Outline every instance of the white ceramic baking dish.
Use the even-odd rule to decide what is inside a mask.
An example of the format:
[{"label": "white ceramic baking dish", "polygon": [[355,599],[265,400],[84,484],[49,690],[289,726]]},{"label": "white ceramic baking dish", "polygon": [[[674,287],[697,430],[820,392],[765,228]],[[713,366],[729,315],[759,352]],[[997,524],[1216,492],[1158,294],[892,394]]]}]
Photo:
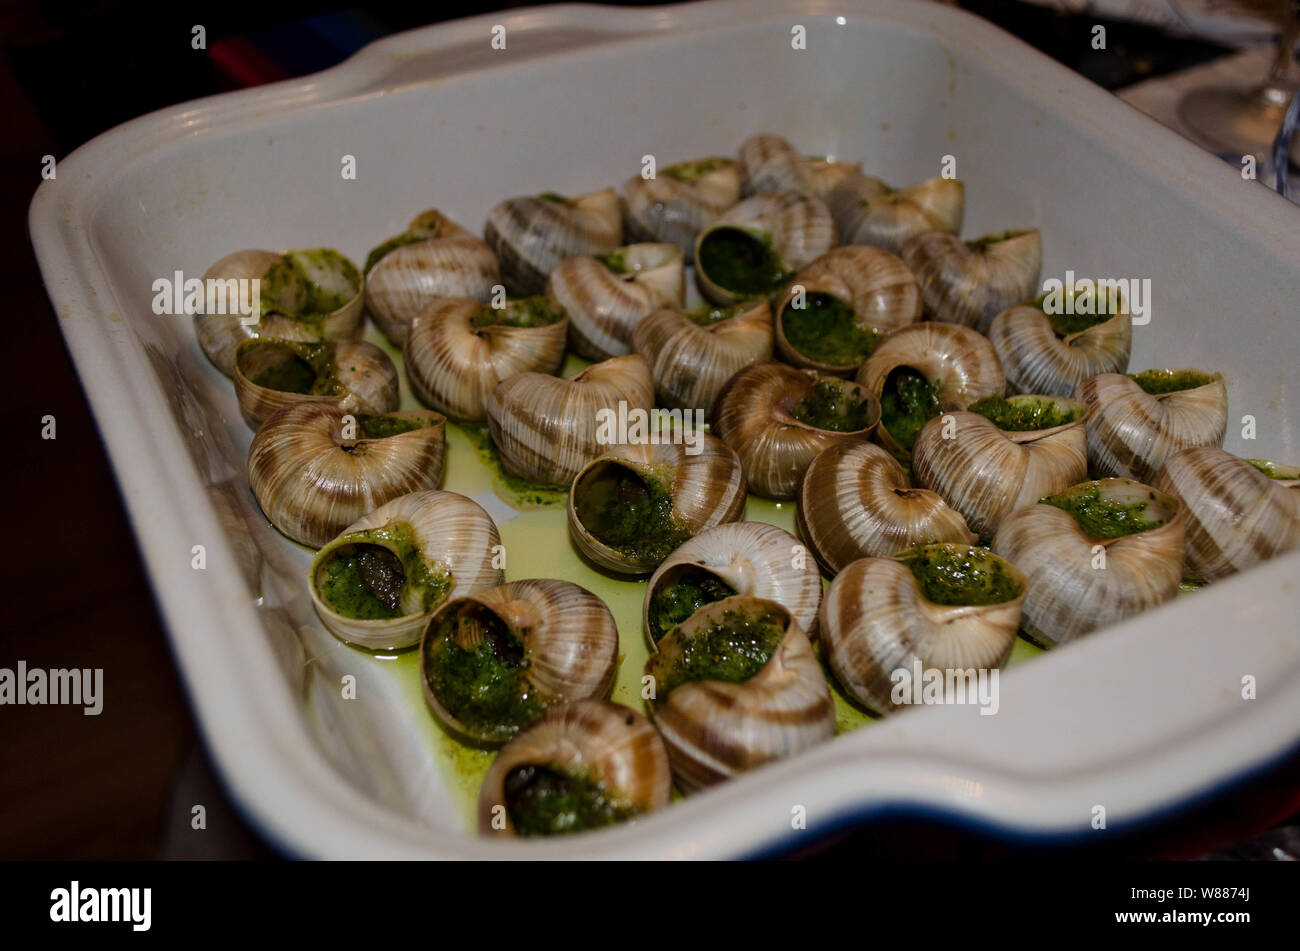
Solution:
[{"label": "white ceramic baking dish", "polygon": [[[646,152],[665,160],[732,152],[749,133],[776,130],[810,152],[853,158],[891,182],[932,176],[951,154],[968,192],[967,235],[1035,224],[1044,230],[1045,273],[1151,278],[1154,319],[1135,330],[1132,366],[1212,366],[1227,374],[1232,418],[1226,448],[1246,455],[1300,461],[1294,386],[1300,211],[1011,37],[966,13],[921,2],[722,1],[640,10],[564,5],[473,19],[389,37],[323,74],[163,110],[106,133],[68,157],[34,197],[29,224],[45,281],[116,471],[191,698],[229,788],[251,819],[293,855],[391,857],[734,857],[795,845],[883,810],[916,809],[1023,835],[1087,834],[1101,805],[1109,831],[1133,825],[1265,766],[1300,744],[1300,552],[1015,668],[1004,675],[998,716],[959,706],[911,710],[620,828],[551,842],[488,842],[469,833],[461,790],[412,685],[323,635],[303,595],[304,554],[267,527],[248,494],[243,463],[249,438],[226,380],[202,358],[188,319],[153,315],[151,282],[178,269],[194,277],[234,248],[336,246],[356,259],[427,206],[476,227],[500,197],[549,189],[579,194],[635,174]],[[359,676],[358,700],[343,700],[337,684],[349,671]],[[1245,442],[1235,421],[1254,415],[1258,439]],[[342,155],[357,157],[357,180],[341,178]],[[490,47],[493,25],[506,26],[507,50]],[[1241,699],[1244,676],[1257,678],[1257,699]],[[206,546],[206,570],[192,568],[193,545]],[[806,27],[807,49],[791,49],[794,26]]]}]

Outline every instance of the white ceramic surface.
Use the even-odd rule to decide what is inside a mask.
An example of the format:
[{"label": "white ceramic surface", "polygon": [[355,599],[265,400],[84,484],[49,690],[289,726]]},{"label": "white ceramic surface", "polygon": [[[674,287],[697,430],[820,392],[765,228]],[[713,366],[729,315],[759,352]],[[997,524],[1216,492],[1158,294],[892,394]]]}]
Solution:
[{"label": "white ceramic surface", "polygon": [[[1099,804],[1114,831],[1262,766],[1300,743],[1300,552],[1007,672],[997,717],[967,706],[913,710],[621,828],[542,844],[485,841],[468,834],[407,703],[383,677],[364,682],[358,702],[337,701],[340,655],[311,618],[299,578],[306,555],[283,542],[250,505],[242,463],[248,440],[227,381],[202,358],[188,319],[153,315],[151,282],[178,269],[194,277],[230,249],[334,245],[357,260],[420,209],[435,206],[475,228],[500,197],[548,189],[578,194],[634,175],[647,151],[668,160],[732,152],[749,133],[776,130],[810,152],[863,160],[867,170],[900,184],[933,175],[948,154],[968,187],[967,236],[1031,224],[1044,229],[1044,273],[1151,277],[1156,302],[1152,323],[1135,330],[1132,367],[1211,365],[1228,376],[1232,419],[1226,449],[1300,462],[1295,390],[1295,294],[1300,285],[1300,211],[994,27],[954,9],[926,3],[720,0],[691,6],[637,9],[561,6],[479,18],[393,36],[320,75],[168,109],[110,131],[68,157],[33,199],[29,224],[45,281],[113,462],[195,710],[231,791],[252,819],[287,850],[308,856],[735,856],[792,844],[885,806],[905,804],[1028,834],[1086,832]],[[490,27],[507,26],[508,50],[490,49]],[[1256,416],[1258,440],[1242,441],[1238,419]],[[357,181],[339,175],[342,154],[357,156]],[[791,50],[792,25],[807,27],[808,49]],[[207,570],[191,569],[192,545],[207,546]],[[1258,700],[1240,699],[1244,675],[1258,678]],[[793,806],[806,808],[808,830],[792,830]]]}]

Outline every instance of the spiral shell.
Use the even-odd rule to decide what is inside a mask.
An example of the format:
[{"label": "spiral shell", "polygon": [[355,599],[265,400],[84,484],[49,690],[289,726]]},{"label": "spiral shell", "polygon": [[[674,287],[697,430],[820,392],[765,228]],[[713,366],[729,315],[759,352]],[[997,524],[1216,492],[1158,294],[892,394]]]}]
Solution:
[{"label": "spiral shell", "polygon": [[827,447],[811,462],[798,489],[796,514],[799,533],[827,575],[833,578],[850,563],[864,557],[886,557],[919,544],[945,542],[972,544],[977,540],[962,515],[933,490],[911,487],[903,469],[888,451],[865,441],[845,440]]},{"label": "spiral shell", "polygon": [[546,286],[546,294],[561,304],[569,316],[569,345],[579,355],[591,360],[600,360],[628,354],[634,329],[645,316],[661,307],[682,306],[685,290],[682,250],[670,243],[644,243],[626,246],[602,257],[570,257],[559,263],[551,273]]},{"label": "spiral shell", "polygon": [[1187,510],[1185,575],[1198,580],[1215,581],[1300,546],[1300,493],[1273,479],[1248,462],[1218,448],[1198,447],[1183,450],[1167,458],[1152,483],[1155,488],[1180,500]]},{"label": "spiral shell", "polygon": [[603,420],[619,413],[620,402],[625,404],[629,413],[634,410],[650,411],[653,406],[653,385],[647,363],[637,354],[596,363],[568,380],[537,373],[520,373],[499,383],[486,404],[489,431],[508,475],[538,484],[568,486],[580,469],[603,453],[611,440],[601,441]]},{"label": "spiral shell", "polygon": [[785,190],[807,192],[811,190],[812,180],[810,161],[782,137],[771,134],[759,134],[746,139],[740,146],[738,157],[742,194],[747,197],[762,193]]},{"label": "spiral shell", "polygon": [[1001,522],[993,541],[993,550],[1016,565],[1029,581],[1023,610],[1022,629],[1040,645],[1054,647],[1130,617],[1172,599],[1177,594],[1181,576],[1187,509],[1178,500],[1143,484],[1127,479],[1106,479],[1078,484],[1052,498],[1065,500],[1096,492],[1095,498],[1133,509],[1153,527],[1113,537],[1086,530],[1072,514],[1044,500],[1012,512]]},{"label": "spiral shell", "polygon": [[490,211],[485,227],[485,240],[498,258],[505,285],[511,293],[521,295],[542,293],[551,270],[566,257],[609,253],[622,244],[622,223],[618,197],[612,188],[573,199],[551,194],[513,198],[499,203]]},{"label": "spiral shell", "polygon": [[1185,448],[1222,445],[1227,425],[1227,394],[1222,375],[1183,370],[1161,371],[1138,373],[1137,379],[1171,378],[1190,372],[1206,382],[1170,392],[1148,393],[1134,377],[1117,374],[1099,374],[1081,383],[1076,396],[1092,409],[1086,426],[1088,455],[1092,470],[1100,475],[1150,480],[1169,456]]},{"label": "spiral shell", "polygon": [[[553,707],[503,747],[484,776],[478,798],[478,828],[481,835],[523,835],[513,822],[508,786],[527,769],[540,768],[593,781],[621,810],[636,816],[670,805],[672,794],[672,772],[666,748],[657,730],[645,717],[625,707],[599,700],[584,700]],[[587,827],[576,824],[566,831],[579,831]]]},{"label": "spiral shell", "polygon": [[[494,565],[501,541],[494,521],[477,503],[457,493],[432,490],[403,495],[384,504],[352,524],[317,553],[309,571],[309,590],[318,615],[329,630],[344,641],[372,650],[405,648],[418,643],[429,613],[446,600],[504,583],[504,572]],[[332,598],[359,594],[358,586],[368,592],[367,607],[380,607],[401,613],[385,617],[383,609],[342,611]],[[358,572],[359,584],[346,585],[350,571]],[[345,578],[337,581],[332,570],[337,564]],[[361,614],[378,614],[378,617],[357,617]]]},{"label": "spiral shell", "polygon": [[[250,445],[248,464],[249,484],[261,508],[276,528],[292,539],[316,549],[367,513],[400,495],[437,487],[443,471],[445,442],[445,417],[429,411],[409,411],[351,419],[338,408],[318,403],[293,403],[276,412],[263,423]],[[388,436],[365,437],[366,428],[375,421],[390,427],[412,425],[418,428]]]},{"label": "spiral shell", "polygon": [[[967,701],[981,672],[1002,668],[1014,645],[1027,588],[1025,576],[1011,563],[987,550],[958,543],[919,546],[889,558],[865,558],[850,563],[835,578],[827,590],[821,610],[821,634],[825,656],[836,680],[854,698],[877,714],[889,714],[911,702],[912,690],[899,690],[904,671],[913,679],[930,671],[942,672],[947,687],[947,672],[962,673]],[[1001,586],[983,598],[972,598],[960,589],[948,588],[948,595],[937,601],[909,565],[946,559],[964,566],[966,576],[979,575]],[[945,702],[961,702],[960,697],[944,695]]]},{"label": "spiral shell", "polygon": [[[534,579],[511,582],[445,601],[430,618],[420,644],[420,675],[426,701],[439,724],[458,740],[472,745],[490,747],[503,744],[553,706],[572,701],[608,698],[617,670],[619,642],[615,621],[601,598],[574,583],[553,579]],[[460,678],[466,665],[489,680],[486,691]]]},{"label": "spiral shell", "polygon": [[638,175],[631,178],[619,189],[626,236],[636,241],[673,243],[682,250],[687,263],[692,262],[696,237],[705,226],[740,201],[740,174],[737,164],[726,158],[707,158],[679,163],[659,170],[655,177],[648,179]]},{"label": "spiral shell", "polygon": [[836,160],[825,157],[807,157],[808,181],[807,190],[826,203],[836,188],[846,181],[862,174],[861,163]]},{"label": "spiral shell", "polygon": [[563,361],[568,323],[564,310],[543,296],[506,301],[505,307],[497,309],[468,298],[443,298],[430,302],[413,321],[402,352],[412,390],[421,402],[457,420],[481,422],[486,418],[486,403],[498,383],[522,372],[557,373]]},{"label": "spiral shell", "polygon": [[1042,262],[1040,232],[1036,229],[987,236],[972,242],[963,242],[953,234],[930,232],[918,235],[906,241],[899,252],[902,260],[915,275],[921,289],[927,318],[969,326],[986,332],[994,316],[1011,305],[1027,300],[1034,294]]},{"label": "spiral shell", "polygon": [[414,218],[405,233],[394,238],[372,251],[367,262],[365,297],[365,310],[387,338],[397,346],[403,346],[411,321],[432,301],[441,297],[462,297],[487,302],[500,278],[496,257],[486,243],[471,232],[433,209]]},{"label": "spiral shell", "polygon": [[746,496],[745,481],[737,455],[719,439],[702,432],[695,432],[696,446],[674,443],[617,445],[585,466],[571,482],[567,513],[570,535],[579,551],[599,567],[622,575],[648,574],[686,539],[716,525],[737,520],[743,515]]},{"label": "spiral shell", "polygon": [[669,407],[709,411],[722,387],[736,372],[749,366],[771,360],[773,337],[771,311],[766,299],[756,299],[730,308],[701,307],[687,312],[674,309],[661,309],[643,318],[632,333],[632,347],[649,363],[659,404]]},{"label": "spiral shell", "polygon": [[1001,520],[1012,511],[1085,480],[1088,474],[1085,430],[1086,406],[1076,400],[1020,395],[1007,401],[1012,404],[1050,404],[1067,423],[1035,431],[1007,431],[978,412],[953,411],[951,425],[934,418],[920,432],[913,450],[913,473],[917,483],[938,493],[966,518],[968,525],[983,539],[991,538]]},{"label": "spiral shell", "polygon": [[[815,456],[829,445],[847,439],[866,439],[880,419],[880,404],[867,390],[849,382],[773,362],[750,367],[734,375],[720,391],[712,413],[713,431],[739,455],[751,491],[769,498],[792,499],[805,471]],[[810,401],[822,399],[845,408],[841,430],[825,428],[817,424],[827,422],[808,411]]]},{"label": "spiral shell", "polygon": [[[331,341],[307,343],[259,337],[245,339],[236,349],[234,368],[234,385],[241,416],[254,431],[276,410],[291,403],[310,402],[332,405],[346,413],[376,415],[395,411],[399,403],[399,382],[396,369],[384,351],[366,341]],[[298,378],[290,390],[263,384],[286,381],[286,369]]]},{"label": "spiral shell", "polygon": [[845,177],[826,197],[826,202],[836,222],[842,240],[845,244],[874,246],[897,254],[908,240],[926,232],[943,232],[955,235],[960,232],[964,214],[964,184],[956,179],[932,178],[903,189],[894,189],[878,178],[863,175]]},{"label": "spiral shell", "polygon": [[[828,298],[852,309],[852,329],[816,326],[817,333],[804,333],[813,349],[855,330],[878,337],[898,328],[920,321],[922,312],[920,291],[915,279],[902,261],[888,251],[866,246],[848,246],[832,249],[799,272],[775,308],[775,331],[777,348],[783,360],[793,365],[839,375],[851,375],[865,360],[870,351],[864,347],[858,355],[846,361],[814,349],[801,350],[791,342],[788,326],[802,315],[815,320],[819,315],[819,303]],[[792,307],[801,288],[803,292],[803,309]]]},{"label": "spiral shell", "polygon": [[[664,738],[677,779],[688,789],[699,789],[777,759],[792,756],[833,736],[835,715],[828,684],[808,638],[784,607],[773,602],[742,595],[707,604],[659,641],[644,670],[657,687],[650,712]],[[738,682],[710,679],[691,679],[673,686],[674,675],[689,644],[715,626],[725,626],[746,615],[772,619],[784,632],[768,660],[751,676]]]},{"label": "spiral shell", "polygon": [[642,623],[647,645],[654,651],[660,638],[706,603],[737,594],[776,602],[786,609],[800,628],[811,635],[815,631],[822,590],[820,575],[814,563],[807,560],[799,540],[778,526],[754,522],[732,522],[704,530],[673,551],[658,567],[647,586],[643,602]]}]

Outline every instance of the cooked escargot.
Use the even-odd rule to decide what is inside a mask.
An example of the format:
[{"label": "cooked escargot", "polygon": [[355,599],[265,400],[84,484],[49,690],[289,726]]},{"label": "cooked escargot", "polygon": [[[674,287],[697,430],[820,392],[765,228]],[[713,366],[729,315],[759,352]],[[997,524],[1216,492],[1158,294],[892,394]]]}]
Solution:
[{"label": "cooked escargot", "polygon": [[477,503],[452,491],[428,490],[394,498],[355,522],[317,552],[309,572],[309,588],[316,611],[326,626],[340,639],[372,650],[410,647],[419,641],[428,614],[447,599],[504,583],[504,572],[496,565],[500,540],[495,523]]},{"label": "cooked escargot", "polygon": [[981,333],[986,332],[994,316],[1008,307],[1033,296],[1041,267],[1041,239],[1037,228],[990,235],[964,243],[952,233],[930,232],[912,237],[903,244],[899,254],[920,284],[927,319],[949,322],[977,328]]},{"label": "cooked escargot", "polygon": [[769,762],[795,754],[830,738],[834,730],[834,706],[822,668],[805,633],[781,604],[747,596],[733,596],[703,606],[661,639],[644,670],[654,688],[651,704],[652,718],[664,737],[676,777],[684,787],[695,790]]},{"label": "cooked escargot", "polygon": [[420,673],[426,701],[435,718],[452,736],[471,745],[490,747],[502,744],[542,716],[548,708],[570,701],[608,698],[616,674],[619,643],[615,621],[602,600],[577,584],[555,579],[515,581],[445,601],[430,618],[420,643]]},{"label": "cooked escargot", "polygon": [[921,320],[922,304],[917,282],[905,265],[891,252],[867,246],[848,246],[832,249],[797,274],[775,308],[775,342],[783,360],[796,366],[814,369],[818,372],[849,376],[861,365],[888,332]]},{"label": "cooked escargot", "polygon": [[864,557],[884,557],[923,543],[954,542],[973,544],[976,540],[965,519],[936,492],[911,486],[904,470],[888,451],[866,441],[846,440],[832,444],[815,457],[805,473],[798,490],[796,515],[799,533],[829,577],[834,576],[850,563]]},{"label": "cooked escargot", "polygon": [[632,349],[646,358],[650,367],[658,399],[663,406],[709,411],[723,385],[738,371],[746,367],[771,360],[773,343],[771,311],[767,300],[760,298],[728,307],[703,306],[686,310],[665,308],[652,313],[638,323],[632,334]]},{"label": "cooked escargot", "polygon": [[362,275],[346,257],[331,249],[293,250],[282,254],[260,250],[239,251],[217,261],[204,275],[204,286],[216,286],[209,282],[258,281],[257,316],[238,314],[237,292],[228,292],[224,309],[219,302],[205,302],[205,310],[225,310],[229,313],[198,313],[194,319],[197,338],[206,355],[226,376],[233,376],[235,349],[242,340],[258,336],[305,342],[359,338],[364,320]]},{"label": "cooked escargot", "polygon": [[637,241],[673,243],[682,250],[688,264],[693,260],[695,239],[702,228],[740,201],[740,172],[735,162],[725,158],[712,157],[678,163],[659,170],[654,178],[632,177],[620,188],[620,197],[627,237]]},{"label": "cooked escargot", "polygon": [[894,189],[878,178],[865,175],[853,175],[844,179],[827,195],[826,202],[836,222],[842,241],[847,244],[876,246],[897,254],[908,239],[927,232],[960,233],[964,213],[964,184],[956,179],[932,178],[903,189]]},{"label": "cooked escargot", "polygon": [[1015,393],[1038,393],[1060,396],[1073,396],[1085,379],[1101,373],[1121,373],[1128,367],[1133,321],[1121,296],[1100,295],[1093,285],[1081,283],[1070,289],[1070,307],[1046,313],[1046,295],[1024,304],[1013,305],[995,316],[988,329],[988,335],[1002,363],[1010,392]]},{"label": "cooked escargot", "polygon": [[[928,671],[974,673],[1002,667],[1014,645],[1027,588],[1026,578],[1015,565],[988,550],[963,544],[947,543],[916,546],[887,558],[865,558],[850,563],[833,580],[822,603],[820,632],[826,658],[836,679],[850,695],[877,714],[888,714],[911,702],[912,690],[900,690],[900,671],[914,678]],[[976,685],[964,677],[967,691]]]},{"label": "cooked escargot", "polygon": [[1300,488],[1300,466],[1286,465],[1263,459],[1245,459],[1246,462],[1275,482],[1288,488]]},{"label": "cooked escargot", "polygon": [[709,528],[679,546],[662,562],[649,581],[643,601],[642,622],[647,643],[653,651],[660,639],[706,604],[737,595],[752,596],[781,604],[807,634],[815,631],[822,589],[819,571],[796,538],[777,526],[754,522],[733,522]]},{"label": "cooked escargot", "polygon": [[703,530],[742,517],[746,495],[745,481],[737,455],[718,438],[698,431],[699,446],[670,443],[617,445],[585,466],[571,482],[567,513],[570,534],[578,550],[599,567],[620,574],[648,574],[678,546]]},{"label": "cooked escargot", "polygon": [[1182,574],[1186,511],[1176,498],[1129,479],[1105,479],[1081,483],[1009,514],[1002,521],[993,540],[993,550],[1016,565],[1029,581],[1023,611],[1022,630],[1043,647],[1053,647],[1125,619],[1173,598],[1177,594]]},{"label": "cooked escargot", "polygon": [[767,498],[792,499],[805,470],[818,453],[835,442],[851,438],[866,439],[881,418],[880,404],[866,388],[835,377],[823,377],[810,370],[799,370],[783,364],[765,363],[744,369],[731,378],[719,393],[712,414],[712,431],[738,454],[751,490]]},{"label": "cooked escargot", "polygon": [[443,471],[445,440],[445,417],[430,411],[405,411],[373,416],[353,416],[325,403],[293,403],[271,414],[254,437],[249,449],[248,472],[250,487],[264,513],[277,529],[294,540],[317,549],[359,518],[400,495],[437,487]]},{"label": "cooked escargot", "polygon": [[1222,445],[1227,426],[1227,394],[1222,374],[1183,369],[1177,370],[1156,369],[1129,375],[1106,373],[1089,378],[1080,385],[1076,396],[1092,409],[1086,425],[1088,456],[1092,471],[1100,475],[1150,480],[1168,456],[1185,448]]},{"label": "cooked escargot", "polygon": [[625,707],[599,700],[584,700],[553,707],[503,747],[484,776],[478,798],[478,826],[480,834],[530,837],[573,833],[611,825],[669,805],[672,794],[672,772],[665,745],[657,730],[645,717]]},{"label": "cooked escargot", "polygon": [[622,245],[622,221],[618,198],[612,188],[571,199],[554,193],[508,199],[490,210],[485,227],[485,239],[498,258],[505,285],[510,292],[519,295],[537,294],[543,291],[548,275],[566,257],[609,253]]},{"label": "cooked escargot", "polygon": [[556,373],[563,362],[568,321],[563,308],[545,296],[508,299],[500,309],[471,299],[450,297],[433,300],[419,313],[409,330],[402,354],[412,390],[421,402],[457,420],[480,422],[486,418],[486,402],[499,381],[523,372]]},{"label": "cooked escargot", "polygon": [[625,245],[606,255],[569,257],[561,262],[551,271],[545,293],[563,306],[569,317],[569,346],[580,355],[592,361],[629,354],[632,333],[637,324],[651,312],[662,307],[682,306],[685,289],[682,251],[668,242]]},{"label": "cooked escargot", "polygon": [[410,323],[423,308],[438,297],[456,297],[487,301],[500,278],[496,256],[483,240],[434,209],[414,218],[404,233],[389,239],[371,251],[366,262],[365,307],[371,318],[389,340],[399,347],[404,343]]},{"label": "cooked escargot", "polygon": [[971,529],[987,540],[991,538],[1000,521],[1010,512],[1085,480],[1088,474],[1085,428],[1086,406],[1079,401],[1058,397],[1018,395],[1009,398],[987,397],[970,404],[967,411],[952,412],[949,426],[941,419],[933,419],[924,426],[914,445],[912,462],[916,483],[937,492],[964,516]]},{"label": "cooked escargot", "polygon": [[715,303],[727,306],[741,299],[772,294],[793,274],[835,246],[838,240],[834,222],[824,204],[814,196],[792,191],[774,191],[756,195],[733,207],[701,232],[696,242],[694,257],[696,278],[703,296]]},{"label": "cooked escargot", "polygon": [[567,486],[582,467],[606,451],[602,433],[624,403],[629,413],[635,409],[648,413],[653,408],[653,385],[647,364],[640,355],[629,355],[594,364],[572,378],[562,379],[539,373],[521,373],[500,382],[489,398],[486,407],[489,430],[506,472],[517,478],[544,485]]},{"label": "cooked escargot", "polygon": [[399,382],[396,369],[384,351],[366,341],[327,341],[312,343],[257,337],[243,340],[236,349],[234,368],[235,391],[241,414],[246,423],[255,430],[276,410],[291,403],[314,402],[332,405],[347,413],[379,415],[397,410],[399,402]]},{"label": "cooked escargot", "polygon": [[908,456],[919,432],[928,420],[948,410],[963,409],[980,398],[1004,395],[1005,381],[999,360],[989,341],[973,329],[951,323],[925,322],[894,330],[865,361],[855,379],[880,400],[882,416],[876,435],[883,445],[899,456]]},{"label": "cooked escargot", "polygon": [[[1245,569],[1300,545],[1300,493],[1286,487],[1253,463],[1211,446],[1185,449],[1167,458],[1152,483],[1155,489],[1181,500],[1187,512],[1185,576],[1211,582]],[[1283,466],[1282,475],[1296,475]]]}]

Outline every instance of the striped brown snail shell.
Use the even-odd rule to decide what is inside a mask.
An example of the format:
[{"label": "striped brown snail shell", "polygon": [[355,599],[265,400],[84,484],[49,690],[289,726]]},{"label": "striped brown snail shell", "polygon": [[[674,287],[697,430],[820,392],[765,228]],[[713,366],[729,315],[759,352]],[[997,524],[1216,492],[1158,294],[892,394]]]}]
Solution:
[{"label": "striped brown snail shell", "polygon": [[658,170],[654,177],[648,179],[639,174],[631,178],[619,189],[626,236],[633,241],[673,243],[681,249],[687,263],[692,262],[696,237],[705,226],[740,201],[740,172],[735,162],[725,158],[712,157],[677,163]]},{"label": "striped brown snail shell", "polygon": [[751,491],[767,498],[792,499],[804,472],[815,456],[832,443],[850,439],[866,439],[880,420],[879,402],[866,388],[835,377],[823,377],[810,370],[799,370],[783,364],[767,363],[750,367],[734,375],[721,390],[711,415],[713,432],[738,454]]},{"label": "striped brown snail shell", "polygon": [[747,197],[762,193],[786,190],[808,192],[812,188],[810,161],[783,138],[774,134],[762,133],[747,138],[739,148],[737,165],[740,173],[742,194]]},{"label": "striped brown snail shell", "polygon": [[318,551],[308,572],[309,589],[316,612],[326,627],[343,641],[371,650],[407,648],[418,642],[430,612],[447,599],[502,584],[505,576],[499,565],[500,539],[495,522],[475,501],[454,492],[430,490],[397,497],[360,518]]},{"label": "striped brown snail shell", "polygon": [[1288,465],[1262,459],[1246,459],[1245,461],[1276,483],[1288,488],[1300,488],[1300,466]]},{"label": "striped brown snail shell", "polygon": [[[618,632],[613,618],[602,599],[574,583],[553,579],[530,579],[508,583],[445,601],[431,616],[420,643],[420,675],[426,701],[438,724],[459,741],[482,747],[500,746],[542,716],[548,708],[574,701],[609,697],[618,666]],[[475,685],[489,682],[487,689]]]},{"label": "striped brown snail shell", "polygon": [[908,702],[896,688],[902,680],[898,673],[930,670],[978,672],[1002,668],[1014,645],[1027,588],[1026,578],[1012,563],[987,550],[963,544],[945,543],[918,546],[889,557],[864,558],[850,563],[831,582],[821,608],[821,636],[826,659],[836,679],[848,694],[877,714],[891,714]]},{"label": "striped brown snail shell", "polygon": [[622,222],[618,199],[613,189],[606,189],[576,198],[569,198],[550,193],[508,199],[495,206],[489,213],[485,228],[485,240],[497,256],[505,286],[514,295],[542,294],[548,276],[559,262],[568,257],[609,253],[622,244]]},{"label": "striped brown snail shell", "polygon": [[878,178],[865,175],[853,175],[844,179],[826,196],[826,202],[836,222],[842,241],[847,244],[875,246],[897,254],[907,240],[927,232],[944,232],[955,235],[960,232],[964,214],[964,184],[957,179],[931,178],[906,188],[894,189]]},{"label": "striped brown snail shell", "polygon": [[662,638],[644,668],[654,687],[650,712],[666,743],[677,780],[687,789],[699,789],[775,760],[792,756],[833,736],[835,715],[829,688],[810,641],[785,608],[775,602],[736,595],[704,606]]},{"label": "striped brown snail shell", "polygon": [[1152,483],[1155,489],[1181,500],[1187,511],[1185,575],[1198,580],[1215,581],[1300,546],[1300,492],[1287,488],[1284,480],[1275,480],[1250,462],[1215,447],[1193,447],[1167,457]]},{"label": "striped brown snail shell", "polygon": [[403,346],[411,321],[433,300],[443,297],[469,298],[487,302],[500,278],[497,260],[490,247],[474,234],[435,210],[429,210],[412,220],[406,232],[390,239],[371,251],[366,264],[365,308],[372,320],[395,346]]},{"label": "striped brown snail shell", "polygon": [[[672,795],[672,772],[666,748],[656,728],[642,714],[603,700],[582,700],[549,708],[542,717],[516,735],[500,750],[484,777],[478,797],[478,830],[481,835],[523,836],[568,834],[623,821],[670,805]],[[568,801],[582,800],[582,807],[552,811],[536,807],[550,794],[559,793]]]},{"label": "striped brown snail shell", "polygon": [[414,491],[437,488],[442,476],[445,447],[445,417],[429,411],[404,411],[369,417],[346,414],[334,406],[317,403],[293,403],[271,414],[253,438],[248,455],[249,486],[266,516],[287,537],[317,549],[364,515],[393,499]]},{"label": "striped brown snail shell", "polygon": [[1227,425],[1227,393],[1222,374],[1188,370],[1151,370],[1132,375],[1100,374],[1083,382],[1075,395],[1092,409],[1086,426],[1089,464],[1098,475],[1150,480],[1169,456],[1185,448],[1222,445]]},{"label": "striped brown snail shell", "polygon": [[481,422],[486,418],[486,402],[499,382],[524,372],[555,374],[563,362],[568,323],[564,310],[548,298],[541,296],[508,300],[500,309],[468,298],[440,298],[429,303],[411,324],[402,353],[412,391],[421,402],[457,420]]},{"label": "striped brown snail shell", "polygon": [[1000,523],[993,542],[993,550],[1016,565],[1029,581],[1023,610],[1022,630],[1043,647],[1057,646],[1166,602],[1177,594],[1182,573],[1186,509],[1177,499],[1129,479],[1104,479],[1083,483],[1011,513]]},{"label": "striped brown snail shell", "polygon": [[680,248],[668,243],[643,243],[621,247],[607,255],[570,257],[560,262],[552,271],[546,285],[546,293],[563,307],[569,316],[569,345],[579,355],[593,361],[629,354],[633,330],[645,316],[662,307],[681,307],[685,292],[683,258]]},{"label": "striped brown snail shell", "polygon": [[847,180],[862,174],[861,163],[838,160],[822,156],[811,156],[807,158],[808,181],[807,190],[826,203],[834,190]]},{"label": "striped brown snail shell", "polygon": [[1035,229],[991,234],[965,243],[951,233],[929,232],[912,237],[903,244],[899,254],[919,282],[927,319],[956,323],[986,332],[995,315],[1014,304],[1027,300],[1034,295],[1041,267],[1042,257],[1040,233]]},{"label": "striped brown snail shell", "polygon": [[814,458],[804,475],[797,496],[797,521],[799,533],[829,577],[834,577],[850,563],[864,557],[886,557],[919,544],[945,542],[972,544],[977,540],[961,514],[934,491],[912,486],[900,464],[882,447],[861,440],[846,440],[827,447]]}]

